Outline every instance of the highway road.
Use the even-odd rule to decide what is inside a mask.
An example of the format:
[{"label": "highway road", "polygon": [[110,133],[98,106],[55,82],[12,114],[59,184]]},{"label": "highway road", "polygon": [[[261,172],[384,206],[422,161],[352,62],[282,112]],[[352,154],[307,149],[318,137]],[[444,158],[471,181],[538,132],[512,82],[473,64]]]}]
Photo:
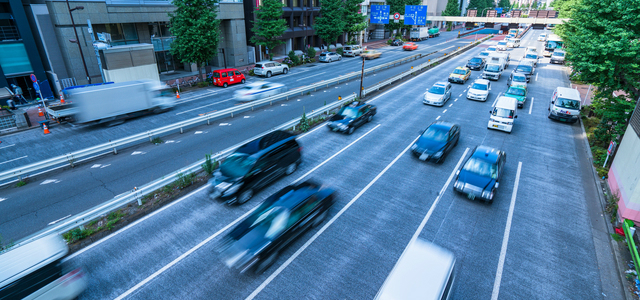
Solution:
[{"label": "highway road", "polygon": [[[18,188],[8,185],[0,190],[0,210],[8,213],[0,214],[0,233],[5,241],[17,240],[44,228],[54,222],[84,211],[125,192],[168,174],[203,158],[205,154],[218,152],[292,119],[301,117],[303,110],[310,111],[337,100],[339,96],[345,96],[358,90],[360,84],[357,80],[334,85],[316,92],[258,108],[253,112],[249,111],[230,118],[218,119],[209,126],[203,125],[186,130],[184,134],[175,133],[161,137],[166,142],[157,146],[147,142],[124,149],[118,149],[118,155],[107,154],[87,160],[73,168],[67,167],[30,178],[28,185]],[[224,95],[209,95],[202,99],[192,95],[183,97],[184,102],[172,111],[159,115],[153,115],[128,121],[124,125],[108,128],[74,128],[66,125],[56,127],[55,133],[44,137],[51,143],[41,147],[43,137],[39,131],[29,131],[3,138],[3,145],[13,143],[10,138],[25,139],[19,146],[6,148],[16,152],[12,155],[30,154],[29,158],[43,159],[92,146],[113,139],[125,137],[145,130],[194,117],[201,113],[233,106],[233,101],[219,102],[232,94],[234,87],[225,89],[217,88],[198,93],[219,93]],[[317,69],[323,72],[336,72],[331,77],[358,70],[361,66],[361,60],[354,58],[346,58],[341,62],[317,65],[309,69]],[[308,67],[296,67],[287,75],[274,76],[268,80],[285,83],[290,87],[296,87],[318,81],[307,72],[305,76],[295,74]],[[452,48],[472,41],[465,39],[446,42],[446,35],[425,41],[419,51],[430,53],[438,49]],[[400,47],[385,47],[382,58],[365,62],[366,66],[374,66],[416,53],[416,51],[402,51]],[[365,77],[364,86],[369,86],[408,69],[410,65],[402,64]],[[416,65],[430,58],[425,58],[415,63]]]},{"label": "highway road", "polygon": [[[457,259],[452,299],[622,299],[620,283],[611,268],[613,259],[602,231],[602,218],[588,163],[583,133],[580,126],[551,121],[546,117],[549,98],[555,86],[569,86],[565,66],[549,65],[548,59],[542,59],[529,86],[529,101],[518,113],[513,132],[509,134],[487,129],[488,113],[495,99],[506,90],[506,76],[494,82],[488,102],[467,101],[464,95],[472,81],[453,87],[453,98],[443,108],[422,105],[422,95],[426,89],[488,45],[491,41],[377,96],[370,101],[379,107],[377,117],[351,135],[336,134],[321,126],[299,137],[304,162],[296,172],[265,189],[243,206],[226,206],[208,198],[205,186],[66,259],[68,267],[83,266],[89,277],[89,286],[80,299],[372,299],[412,237],[417,236],[452,251]],[[291,183],[311,178],[337,190],[337,201],[324,225],[309,231],[282,253],[276,263],[262,275],[242,274],[225,267],[216,254],[216,246],[226,231],[250,212],[264,198]],[[504,176],[494,202],[490,204],[473,201],[452,191],[452,178],[461,162],[477,144],[506,150],[507,158]],[[443,120],[461,124],[461,140],[443,164],[423,163],[407,152],[420,131],[435,120]],[[507,73],[514,69],[526,46],[541,47],[535,31],[526,35],[521,48],[510,50],[513,59]],[[171,144],[159,146],[143,146],[137,151],[160,152],[171,158]],[[197,135],[181,137],[182,143],[191,143]],[[110,158],[108,163],[129,156],[119,155]]]}]

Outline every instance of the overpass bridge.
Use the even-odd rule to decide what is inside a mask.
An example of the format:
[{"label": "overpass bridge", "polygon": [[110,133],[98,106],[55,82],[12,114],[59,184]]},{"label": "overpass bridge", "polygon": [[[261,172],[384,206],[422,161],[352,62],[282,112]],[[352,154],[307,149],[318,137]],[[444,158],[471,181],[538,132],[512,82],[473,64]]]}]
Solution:
[{"label": "overpass bridge", "polygon": [[[562,24],[571,20],[567,18],[546,18],[524,17],[518,18],[496,17],[480,17],[458,16],[460,17],[452,16],[427,16],[427,21],[465,22],[466,23],[489,23],[498,24],[502,23],[519,24],[545,25],[552,24]],[[389,19],[394,20],[393,14],[390,14]],[[400,15],[400,20],[404,20],[404,15]]]}]

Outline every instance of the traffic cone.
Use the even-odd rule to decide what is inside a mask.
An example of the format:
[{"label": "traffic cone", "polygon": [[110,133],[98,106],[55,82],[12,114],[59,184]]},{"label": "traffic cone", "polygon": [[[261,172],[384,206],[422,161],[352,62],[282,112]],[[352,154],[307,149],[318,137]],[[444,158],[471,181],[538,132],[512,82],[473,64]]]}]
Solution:
[{"label": "traffic cone", "polygon": [[176,98],[179,99],[180,99],[180,96],[178,91],[176,91]]},{"label": "traffic cone", "polygon": [[44,112],[43,114],[41,107],[38,107],[38,116],[42,117],[44,116]]},{"label": "traffic cone", "polygon": [[49,134],[50,132],[46,124],[43,124],[44,132],[44,134]]},{"label": "traffic cone", "polygon": [[60,103],[63,104],[65,103],[64,97],[62,92],[61,94],[60,92]]}]

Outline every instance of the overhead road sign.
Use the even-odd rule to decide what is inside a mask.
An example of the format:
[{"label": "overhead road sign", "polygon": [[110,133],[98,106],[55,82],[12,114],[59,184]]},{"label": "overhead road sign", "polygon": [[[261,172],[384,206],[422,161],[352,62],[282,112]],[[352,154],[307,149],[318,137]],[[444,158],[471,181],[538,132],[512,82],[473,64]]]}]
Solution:
[{"label": "overhead road sign", "polygon": [[405,9],[404,22],[405,25],[426,25],[427,20],[427,5],[405,5]]},{"label": "overhead road sign", "polygon": [[375,24],[389,24],[390,6],[388,5],[372,5],[371,8],[371,12],[370,23]]}]

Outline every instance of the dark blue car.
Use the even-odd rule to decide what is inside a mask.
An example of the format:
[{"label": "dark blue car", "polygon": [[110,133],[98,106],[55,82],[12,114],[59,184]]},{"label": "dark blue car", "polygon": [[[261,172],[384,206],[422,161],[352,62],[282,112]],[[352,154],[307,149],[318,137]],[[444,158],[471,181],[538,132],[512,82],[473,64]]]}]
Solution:
[{"label": "dark blue car", "polygon": [[460,134],[460,128],[457,124],[441,121],[433,123],[422,132],[415,144],[411,146],[412,153],[421,160],[426,161],[433,161],[437,163],[442,163],[447,155],[458,143]]},{"label": "dark blue car", "polygon": [[376,106],[362,102],[354,102],[346,106],[343,106],[336,114],[331,117],[327,123],[327,126],[333,131],[344,132],[348,134],[352,134],[356,128],[361,126],[366,123],[372,121],[373,117],[377,112]]},{"label": "dark blue car", "polygon": [[506,152],[497,149],[484,146],[477,146],[473,151],[471,156],[467,158],[461,169],[457,172],[457,176],[454,185],[454,190],[461,193],[466,194],[469,199],[474,199],[478,198],[491,203],[496,193],[506,160]]}]

